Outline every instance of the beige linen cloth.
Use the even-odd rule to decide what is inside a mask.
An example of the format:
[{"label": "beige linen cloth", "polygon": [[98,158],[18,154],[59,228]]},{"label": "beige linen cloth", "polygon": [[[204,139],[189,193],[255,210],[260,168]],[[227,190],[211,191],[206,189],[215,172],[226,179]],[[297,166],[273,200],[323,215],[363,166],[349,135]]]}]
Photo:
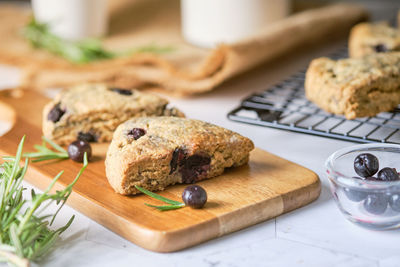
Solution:
[{"label": "beige linen cloth", "polygon": [[116,86],[128,88],[134,87],[138,88],[153,87],[160,88],[182,94],[192,94],[210,91],[224,81],[259,64],[284,54],[298,47],[317,42],[337,33],[346,34],[353,25],[367,18],[366,10],[357,5],[339,4],[301,12],[273,24],[259,31],[255,36],[230,45],[221,44],[216,49],[204,49],[187,44],[181,37],[180,29],[179,0],[112,0],[110,8],[110,34],[104,38],[104,46],[115,51],[124,51],[131,48],[152,44],[175,47],[174,51],[162,55],[150,54],[137,54],[126,57],[80,65],[71,63],[57,56],[52,55],[45,51],[33,49],[20,35],[21,29],[31,17],[31,11],[17,6],[0,5],[0,62],[21,67],[23,71],[22,85],[31,88],[63,87],[82,82],[103,82]]}]

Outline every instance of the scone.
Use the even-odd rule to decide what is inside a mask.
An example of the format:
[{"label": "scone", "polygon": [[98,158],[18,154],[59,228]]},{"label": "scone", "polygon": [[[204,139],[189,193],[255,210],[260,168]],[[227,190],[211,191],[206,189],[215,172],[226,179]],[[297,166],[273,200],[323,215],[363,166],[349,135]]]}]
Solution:
[{"label": "scone", "polygon": [[43,121],[42,126],[44,135],[49,138],[60,144],[68,144],[77,139],[84,140],[90,142],[104,142],[111,141],[113,132],[119,124],[133,117],[152,116],[184,116],[182,112],[174,108],[167,108],[168,102],[167,100],[156,95],[141,92],[136,90],[130,90],[118,88],[110,88],[103,84],[84,84],[63,91],[55,97],[56,98],[45,106],[43,112]]},{"label": "scone", "polygon": [[379,23],[375,24],[369,23],[362,23],[353,27],[350,34],[349,43],[349,56],[353,58],[359,58],[369,54],[396,51],[400,51],[400,29],[392,28],[386,23]]},{"label": "scone", "polygon": [[217,176],[223,173],[225,168],[240,166],[248,162],[250,152],[254,147],[251,140],[236,133],[218,126],[198,120],[174,117],[149,117],[147,118],[134,118],[120,125],[115,132],[107,153],[105,164],[106,168],[106,175],[110,184],[117,193],[126,195],[139,193],[135,187],[137,185],[152,191],[162,190],[168,186],[178,183],[191,183]]},{"label": "scone", "polygon": [[337,61],[326,58],[319,58],[312,61],[306,73],[305,90],[307,98],[326,111],[337,114],[344,114],[347,119],[353,119],[358,117],[373,116],[380,112],[389,111],[396,107],[400,102],[400,52],[394,52],[390,53],[381,53],[369,55],[358,59],[342,59]]},{"label": "scone", "polygon": [[400,9],[397,14],[397,26],[400,30]]}]

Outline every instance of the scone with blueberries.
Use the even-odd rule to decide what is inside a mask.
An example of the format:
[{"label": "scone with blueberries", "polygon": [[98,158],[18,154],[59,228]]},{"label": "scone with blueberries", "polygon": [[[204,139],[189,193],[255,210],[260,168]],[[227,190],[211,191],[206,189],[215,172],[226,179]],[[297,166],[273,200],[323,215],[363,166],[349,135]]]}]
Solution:
[{"label": "scone with blueberries", "polygon": [[107,153],[106,162],[106,175],[110,184],[117,193],[127,195],[139,193],[135,186],[136,185],[152,191],[163,190],[169,185],[180,183],[193,183],[223,174],[225,168],[240,166],[247,163],[249,158],[249,153],[254,147],[251,140],[227,129],[205,122],[192,119],[173,117],[148,117],[146,118],[134,118],[120,125],[115,132]]},{"label": "scone with blueberries", "polygon": [[359,58],[369,54],[391,52],[396,51],[400,51],[400,29],[395,28],[391,27],[388,23],[380,22],[382,23],[361,23],[353,27],[350,34],[349,43],[349,56],[353,58]]},{"label": "scone with blueberries", "polygon": [[184,114],[175,108],[169,108],[167,100],[159,96],[134,90],[109,87],[103,84],[83,84],[63,91],[44,107],[43,114],[43,121],[42,126],[44,135],[59,144],[68,144],[74,140],[78,139],[90,142],[104,142],[111,141],[113,133],[119,124],[133,117],[154,116],[173,116],[184,117]]},{"label": "scone with blueberries", "polygon": [[360,117],[374,116],[380,112],[391,111],[400,104],[400,52],[393,52],[389,53],[380,53],[372,54],[359,58],[353,58],[336,60],[332,60],[328,58],[322,58],[314,59],[310,64],[306,73],[305,88],[305,92],[308,99],[320,107],[328,112],[345,115],[346,119],[352,119]]}]

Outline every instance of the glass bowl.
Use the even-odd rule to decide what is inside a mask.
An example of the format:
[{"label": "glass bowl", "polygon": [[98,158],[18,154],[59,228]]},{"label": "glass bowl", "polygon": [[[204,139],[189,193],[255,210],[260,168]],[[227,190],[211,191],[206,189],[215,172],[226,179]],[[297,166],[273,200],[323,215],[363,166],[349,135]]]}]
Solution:
[{"label": "glass bowl", "polygon": [[375,144],[368,144],[356,145],[341,149],[332,154],[325,162],[327,176],[329,180],[332,194],[338,207],[347,219],[356,224],[370,229],[379,230],[383,230],[397,228],[400,226],[400,181],[373,181],[360,179],[354,170],[354,160],[360,153],[369,153],[375,155],[379,161],[379,169],[386,167],[395,168],[400,171],[400,145],[390,144]]}]

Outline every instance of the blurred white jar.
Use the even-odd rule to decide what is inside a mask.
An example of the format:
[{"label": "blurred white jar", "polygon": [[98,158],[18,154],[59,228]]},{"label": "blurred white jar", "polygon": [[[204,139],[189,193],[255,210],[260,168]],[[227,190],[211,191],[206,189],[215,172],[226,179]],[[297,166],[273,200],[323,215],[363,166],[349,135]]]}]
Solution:
[{"label": "blurred white jar", "polygon": [[71,40],[76,40],[93,37],[99,37],[106,34],[108,25],[107,2],[109,0],[32,0],[32,6],[35,18],[38,22],[49,24],[51,32],[63,38]]},{"label": "blurred white jar", "polygon": [[204,47],[213,47],[219,43],[232,43],[252,35],[261,29],[264,28],[273,22],[286,17],[290,11],[290,0],[181,0],[182,33],[185,39],[192,44]]}]

